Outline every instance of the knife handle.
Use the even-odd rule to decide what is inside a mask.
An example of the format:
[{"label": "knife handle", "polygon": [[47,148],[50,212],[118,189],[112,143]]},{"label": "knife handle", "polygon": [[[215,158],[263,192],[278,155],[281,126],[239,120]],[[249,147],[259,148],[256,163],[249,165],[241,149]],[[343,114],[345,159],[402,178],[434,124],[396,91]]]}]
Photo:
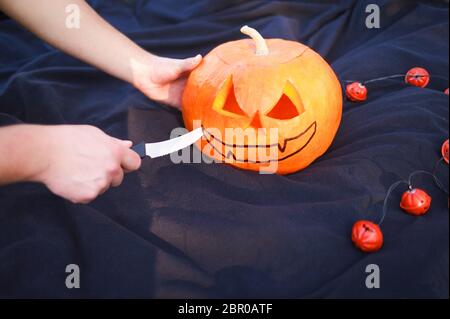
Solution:
[{"label": "knife handle", "polygon": [[139,143],[141,144],[134,145],[132,148],[132,150],[136,152],[141,158],[142,159],[146,157],[146,150],[145,143]]}]

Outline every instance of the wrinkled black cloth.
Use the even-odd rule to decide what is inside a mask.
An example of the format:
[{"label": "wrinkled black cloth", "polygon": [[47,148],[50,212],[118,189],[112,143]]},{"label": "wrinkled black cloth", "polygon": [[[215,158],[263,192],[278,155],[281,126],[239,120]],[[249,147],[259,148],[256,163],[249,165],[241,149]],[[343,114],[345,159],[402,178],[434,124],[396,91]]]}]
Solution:
[{"label": "wrinkled black cloth", "polygon": [[[385,246],[379,253],[367,255],[354,248],[350,239],[352,224],[359,219],[380,220],[382,202],[389,185],[419,169],[431,171],[440,154],[440,145],[448,138],[449,100],[443,92],[448,86],[448,3],[444,1],[356,1],[266,1],[216,0],[112,1],[89,1],[103,17],[144,48],[158,55],[180,58],[208,52],[223,42],[243,38],[238,29],[246,23],[256,28],[265,36],[296,40],[307,44],[328,60],[341,80],[361,80],[402,73],[415,66],[425,67],[435,76],[426,90],[408,86],[400,78],[371,84],[368,102],[359,104],[345,102],[343,120],[336,139],[327,153],[305,170],[288,176],[261,175],[219,164],[173,164],[169,157],[145,160],[141,170],[128,176],[121,188],[113,189],[90,205],[75,205],[54,196],[41,185],[19,184],[0,188],[0,297],[221,297],[356,298],[407,297],[448,298],[449,244],[448,196],[438,190],[428,176],[414,178],[415,185],[427,190],[433,198],[432,208],[426,216],[416,218],[402,212],[398,205],[403,188],[398,188],[391,196],[384,225]],[[9,19],[0,19],[0,123],[92,124],[117,137],[150,142],[167,139],[172,129],[183,125],[180,114],[149,100],[130,86],[74,59],[43,43]],[[365,27],[366,5],[377,2],[381,8],[381,29],[369,29]],[[381,273],[381,289],[366,289],[366,267],[369,263],[378,265]],[[81,271],[81,289],[66,289],[67,264],[78,264]],[[448,186],[448,168],[441,164],[437,174]]]}]

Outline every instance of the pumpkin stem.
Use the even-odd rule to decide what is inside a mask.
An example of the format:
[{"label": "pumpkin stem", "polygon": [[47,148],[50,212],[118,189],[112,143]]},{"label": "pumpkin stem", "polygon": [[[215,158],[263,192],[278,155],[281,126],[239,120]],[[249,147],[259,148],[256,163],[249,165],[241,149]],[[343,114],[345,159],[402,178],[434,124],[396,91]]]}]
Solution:
[{"label": "pumpkin stem", "polygon": [[243,26],[240,31],[244,34],[250,37],[255,41],[256,49],[256,55],[259,56],[265,56],[269,55],[269,50],[267,44],[265,40],[258,31],[254,29],[247,26]]}]

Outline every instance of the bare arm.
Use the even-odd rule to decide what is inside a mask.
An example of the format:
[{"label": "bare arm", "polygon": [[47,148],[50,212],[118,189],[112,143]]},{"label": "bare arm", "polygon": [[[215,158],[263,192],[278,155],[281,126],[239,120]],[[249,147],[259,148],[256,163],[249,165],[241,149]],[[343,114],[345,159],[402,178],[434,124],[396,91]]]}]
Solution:
[{"label": "bare arm", "polygon": [[0,128],[0,185],[17,182],[32,180],[37,173],[43,169],[46,154],[49,150],[41,127],[36,126],[17,125],[3,128]]},{"label": "bare arm", "polygon": [[[0,9],[48,43],[61,50],[116,77],[132,84],[152,99],[175,106],[180,106],[182,92],[185,82],[184,74],[190,71],[200,63],[202,57],[198,57],[184,60],[169,59],[158,57],[147,52],[117,30],[102,18],[83,0],[0,0]],[[68,16],[66,9],[70,5],[75,5],[79,8],[80,16],[80,28],[68,28],[65,23]]]}]

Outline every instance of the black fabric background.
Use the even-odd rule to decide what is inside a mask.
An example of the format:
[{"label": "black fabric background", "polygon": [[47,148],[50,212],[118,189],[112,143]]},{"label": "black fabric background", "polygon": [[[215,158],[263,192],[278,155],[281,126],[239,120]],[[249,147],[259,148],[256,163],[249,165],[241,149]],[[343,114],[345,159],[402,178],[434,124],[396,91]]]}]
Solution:
[{"label": "black fabric background", "polygon": [[[240,38],[239,27],[250,23],[266,36],[297,40],[309,45],[327,59],[341,79],[365,79],[405,72],[413,66],[422,66],[445,79],[434,79],[427,89],[405,86],[400,79],[371,85],[369,102],[357,105],[346,102],[341,128],[330,150],[307,169],[289,176],[263,176],[222,165],[192,164],[175,166],[168,157],[145,161],[141,170],[127,177],[122,187],[112,190],[89,206],[74,205],[52,195],[42,186],[28,184],[0,187],[0,297],[312,297],[405,298],[409,297],[448,298],[449,238],[447,197],[436,189],[428,178],[417,178],[417,186],[425,188],[434,198],[429,215],[417,219],[403,213],[397,208],[402,189],[394,192],[384,226],[385,246],[380,253],[365,255],[353,247],[349,235],[353,223],[359,219],[379,220],[383,197],[390,184],[417,169],[431,170],[438,158],[441,144],[448,136],[449,100],[442,92],[448,85],[448,4],[443,1],[253,1],[225,0],[99,1],[90,2],[110,22],[146,49],[163,56],[184,57],[207,52],[220,43]],[[152,102],[129,86],[49,47],[8,19],[0,20],[0,114],[0,124],[11,123],[12,117],[28,123],[56,123],[92,124],[117,137],[149,142],[167,139],[172,129],[182,125],[180,114]],[[382,7],[382,29],[365,29],[366,4],[376,2]],[[81,289],[68,290],[65,286],[65,267],[72,262],[81,266]],[[365,267],[373,262],[381,267],[381,289],[370,290],[365,287]],[[442,167],[439,172],[441,179],[448,182],[448,168]]]}]

